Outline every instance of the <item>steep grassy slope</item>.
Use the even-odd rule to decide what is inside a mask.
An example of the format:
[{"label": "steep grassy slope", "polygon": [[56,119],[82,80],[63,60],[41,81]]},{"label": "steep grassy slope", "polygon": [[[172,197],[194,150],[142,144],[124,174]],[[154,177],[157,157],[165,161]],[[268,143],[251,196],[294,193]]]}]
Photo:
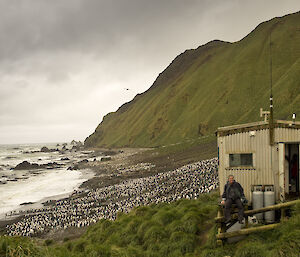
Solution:
[{"label": "steep grassy slope", "polygon": [[261,233],[253,234],[242,241],[235,244],[227,244],[223,247],[217,247],[215,238],[216,230],[214,223],[214,218],[216,214],[218,193],[204,194],[198,200],[182,200],[169,204],[163,203],[156,205],[138,207],[128,214],[120,214],[115,222],[102,220],[89,228],[85,234],[78,239],[74,240],[65,239],[62,244],[47,240],[43,241],[19,237],[0,237],[0,256],[12,257],[23,256],[58,257],[160,257],[221,257],[225,256],[240,257],[298,257],[300,250],[300,206],[296,206],[291,217],[274,230]]},{"label": "steep grassy slope", "polygon": [[150,89],[144,93],[136,96],[132,101],[121,106],[117,112],[106,115],[93,134],[88,137],[85,142],[85,146],[156,146],[179,142],[187,138],[195,138],[212,133],[219,126],[255,121],[259,120],[259,107],[268,108],[270,81],[269,56],[269,36],[272,31],[273,86],[275,118],[280,119],[288,118],[292,112],[300,113],[300,12],[279,18],[275,18],[256,27],[250,34],[240,41],[233,43],[213,41],[193,50],[188,50],[177,57],[158,77]]}]

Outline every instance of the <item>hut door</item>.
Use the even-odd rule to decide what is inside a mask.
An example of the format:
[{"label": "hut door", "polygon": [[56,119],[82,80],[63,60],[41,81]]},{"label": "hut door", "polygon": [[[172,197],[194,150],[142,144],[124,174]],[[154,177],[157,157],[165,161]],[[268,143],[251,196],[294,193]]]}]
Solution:
[{"label": "hut door", "polygon": [[285,187],[284,183],[285,165],[285,146],[283,143],[279,143],[279,150],[278,148],[279,154],[279,196],[281,201],[283,202],[285,199]]}]

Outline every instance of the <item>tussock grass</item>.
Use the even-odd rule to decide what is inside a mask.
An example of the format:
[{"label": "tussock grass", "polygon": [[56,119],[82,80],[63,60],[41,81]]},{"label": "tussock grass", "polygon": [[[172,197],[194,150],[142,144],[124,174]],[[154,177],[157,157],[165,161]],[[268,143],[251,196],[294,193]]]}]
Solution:
[{"label": "tussock grass", "polygon": [[233,244],[226,244],[222,247],[217,246],[215,237],[217,229],[213,219],[216,215],[218,192],[202,195],[198,200],[188,200],[184,199],[170,204],[162,204],[138,207],[128,214],[122,214],[114,221],[102,220],[89,228],[79,239],[58,243],[48,241],[40,242],[29,238],[0,236],[0,256],[14,256],[79,257],[99,256],[110,257],[151,257],[171,256],[176,257],[216,257],[220,256],[245,257],[263,256],[272,257],[294,257],[299,256],[300,248],[300,205],[295,206],[292,211],[292,216],[275,229],[261,233],[252,234],[240,242]]}]

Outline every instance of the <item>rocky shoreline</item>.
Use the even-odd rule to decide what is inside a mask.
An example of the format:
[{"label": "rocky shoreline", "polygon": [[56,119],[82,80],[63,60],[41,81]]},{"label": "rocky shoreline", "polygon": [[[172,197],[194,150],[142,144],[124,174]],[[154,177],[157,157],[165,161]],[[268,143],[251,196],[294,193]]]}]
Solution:
[{"label": "rocky shoreline", "polygon": [[[52,208],[61,202],[68,203],[76,202],[79,199],[86,197],[90,194],[99,190],[106,190],[105,188],[117,186],[130,181],[139,181],[139,179],[147,179],[157,174],[161,174],[182,166],[184,162],[176,160],[177,156],[169,156],[168,161],[169,165],[166,166],[164,162],[153,153],[153,149],[92,149],[82,154],[87,157],[87,159],[95,158],[97,160],[76,162],[69,167],[79,165],[78,168],[83,169],[91,169],[94,173],[94,177],[81,184],[78,192],[74,192],[68,197],[58,201],[57,200],[44,202],[44,208]],[[95,221],[93,219],[81,224],[79,229],[74,229],[72,226],[54,230],[44,231],[44,233],[38,233],[34,236],[45,238],[51,238],[57,240],[62,240],[66,237],[70,238],[79,236],[79,234],[86,230],[84,228]],[[2,231],[9,225],[10,226],[19,222],[20,216],[13,222],[8,220],[6,224],[3,220],[0,224]],[[111,158],[105,160],[101,160],[100,156],[107,156]],[[24,213],[27,217],[31,215],[34,216],[34,213]],[[24,219],[24,215],[20,220]]]},{"label": "rocky shoreline", "polygon": [[[31,163],[27,161],[24,161],[18,164],[13,168],[11,170],[27,172],[34,175],[40,174],[41,169],[65,168],[68,170],[91,170],[96,175],[84,182],[79,186],[79,190],[76,190],[67,197],[62,198],[61,200],[65,200],[85,193],[83,192],[98,188],[97,182],[101,181],[101,183],[109,184],[112,183],[111,178],[115,176],[111,174],[115,167],[114,163],[122,162],[123,164],[126,158],[140,151],[141,150],[133,150],[135,151],[128,150],[125,152],[122,150],[99,149],[87,150],[81,147],[82,148],[77,148],[76,152],[82,157],[80,161],[73,161],[66,157],[60,158],[68,163],[64,164],[52,162],[40,165],[36,163]],[[21,203],[19,209],[6,216],[5,219],[0,220],[0,233],[5,233],[5,227],[9,224],[16,222],[23,218],[27,214],[33,213],[40,208],[35,207],[36,205],[41,206],[52,206],[58,201],[54,198],[58,196],[52,196],[48,201],[42,200],[37,203],[27,202]],[[26,179],[29,178],[20,174],[22,176],[10,179],[5,176],[2,177],[6,179],[4,183]],[[71,148],[65,151],[69,152],[75,151]],[[51,148],[49,152],[53,152]],[[28,207],[32,207],[32,209],[28,209]],[[33,151],[36,152],[43,152],[41,151]],[[114,156],[112,160],[112,156]]]}]

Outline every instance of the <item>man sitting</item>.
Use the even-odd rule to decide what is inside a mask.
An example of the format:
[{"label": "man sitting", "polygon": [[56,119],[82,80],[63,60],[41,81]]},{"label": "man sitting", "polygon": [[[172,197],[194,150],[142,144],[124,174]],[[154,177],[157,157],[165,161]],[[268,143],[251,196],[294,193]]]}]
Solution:
[{"label": "man sitting", "polygon": [[238,220],[240,224],[243,224],[244,213],[244,209],[243,205],[242,200],[245,201],[246,200],[245,198],[244,191],[242,187],[239,183],[234,180],[234,176],[233,175],[229,175],[228,177],[228,181],[225,185],[224,187],[224,191],[222,195],[222,199],[221,204],[226,206],[225,207],[225,223],[229,223],[231,220],[231,207],[234,202],[237,206],[238,210]]}]

